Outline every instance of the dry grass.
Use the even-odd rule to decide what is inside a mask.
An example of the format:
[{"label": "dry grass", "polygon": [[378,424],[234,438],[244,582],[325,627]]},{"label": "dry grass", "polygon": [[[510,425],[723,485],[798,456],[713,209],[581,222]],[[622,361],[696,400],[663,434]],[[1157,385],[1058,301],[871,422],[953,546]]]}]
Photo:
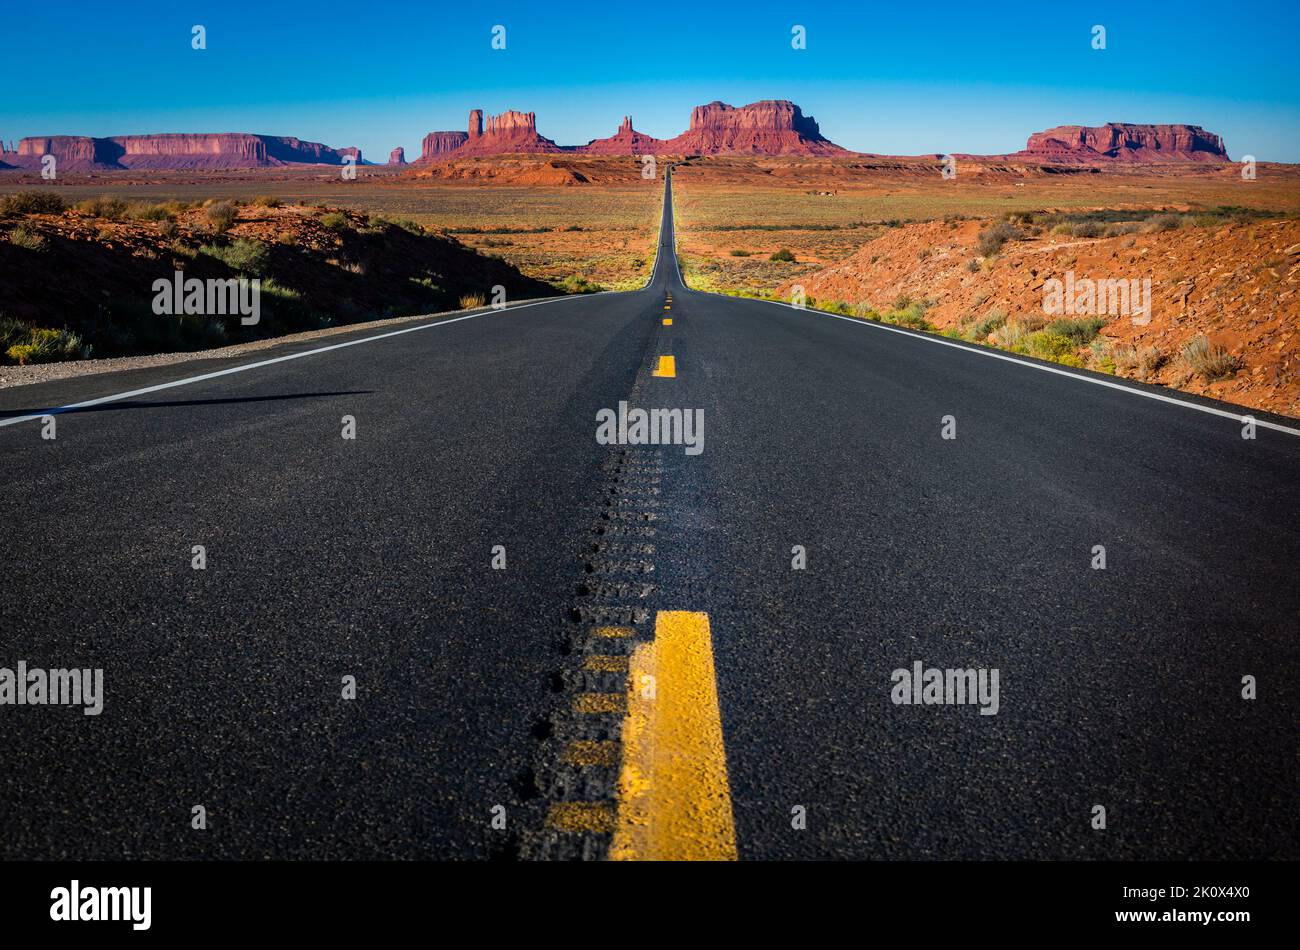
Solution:
[{"label": "dry grass", "polygon": [[479,293],[461,295],[459,299],[459,304],[460,308],[465,310],[481,308],[485,305],[485,296]]},{"label": "dry grass", "polygon": [[1242,361],[1226,350],[1210,342],[1206,335],[1200,334],[1188,341],[1181,352],[1181,361],[1193,372],[1210,381],[1227,378],[1235,374],[1242,366]]}]

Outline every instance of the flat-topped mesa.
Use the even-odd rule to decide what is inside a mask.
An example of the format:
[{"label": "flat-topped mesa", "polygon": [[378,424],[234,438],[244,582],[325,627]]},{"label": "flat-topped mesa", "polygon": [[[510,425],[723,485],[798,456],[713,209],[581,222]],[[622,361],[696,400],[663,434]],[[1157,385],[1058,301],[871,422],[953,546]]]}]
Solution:
[{"label": "flat-topped mesa", "polygon": [[1100,127],[1061,126],[1031,135],[1025,149],[1010,157],[1061,162],[1117,161],[1137,163],[1158,162],[1231,162],[1221,137],[1194,125],[1180,124],[1150,124],[1108,123]]},{"label": "flat-topped mesa", "polygon": [[456,157],[465,156],[536,152],[564,152],[555,142],[539,135],[536,130],[535,114],[508,110],[500,114],[488,117],[485,122],[482,110],[471,110],[467,140],[456,151]]},{"label": "flat-topped mesa", "polygon": [[44,155],[53,155],[61,168],[68,170],[105,169],[229,169],[255,167],[272,167],[290,164],[342,164],[345,156],[352,155],[360,162],[360,151],[355,148],[337,149],[296,138],[239,133],[168,133],[100,138],[85,136],[36,136],[19,141],[16,164],[22,167],[38,167]]},{"label": "flat-topped mesa", "polygon": [[608,138],[591,140],[586,146],[578,146],[575,151],[594,154],[625,154],[630,155],[663,154],[665,142],[636,131],[633,127],[631,117],[625,116],[616,134]]},{"label": "flat-topped mesa", "polygon": [[422,141],[421,155],[416,163],[435,161],[448,154],[460,148],[468,139],[467,133],[462,131],[435,131],[427,134]]},{"label": "flat-topped mesa", "polygon": [[692,112],[690,127],[688,131],[664,143],[668,151],[689,154],[715,154],[725,152],[742,152],[755,154],[786,155],[790,154],[821,155],[841,153],[846,151],[823,137],[815,120],[810,116],[804,116],[798,106],[788,100],[765,100],[737,108],[718,101],[695,107]]}]

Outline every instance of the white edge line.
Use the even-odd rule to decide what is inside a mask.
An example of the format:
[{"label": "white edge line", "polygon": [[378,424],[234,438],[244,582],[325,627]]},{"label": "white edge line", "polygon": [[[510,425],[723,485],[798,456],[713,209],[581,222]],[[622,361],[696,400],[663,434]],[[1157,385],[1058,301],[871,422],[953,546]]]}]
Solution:
[{"label": "white edge line", "polygon": [[849,322],[859,326],[896,333],[915,339],[947,346],[969,353],[1010,362],[1022,366],[1066,377],[1075,380],[1117,390],[1134,395],[1176,405],[1240,422],[1253,421],[1255,425],[1300,437],[1300,430],[1247,415],[1241,415],[1224,410],[1187,401],[1166,395],[1133,388],[1119,383],[1086,376],[1053,366],[1027,361],[986,347],[959,344],[937,336],[914,332],[862,319],[835,314],[807,307],[797,307],[788,303],[760,298],[747,298],[801,312],[812,313]]},{"label": "white edge line", "polygon": [[592,294],[559,296],[555,298],[507,307],[502,310],[486,309],[456,317],[365,337],[241,365],[201,375],[179,379],[151,386],[62,406],[54,407],[30,414],[0,420],[0,428],[40,419],[44,417],[118,401],[264,367],[305,357],[450,324],[493,313],[509,312],[530,307],[593,297],[621,291],[602,291]]}]

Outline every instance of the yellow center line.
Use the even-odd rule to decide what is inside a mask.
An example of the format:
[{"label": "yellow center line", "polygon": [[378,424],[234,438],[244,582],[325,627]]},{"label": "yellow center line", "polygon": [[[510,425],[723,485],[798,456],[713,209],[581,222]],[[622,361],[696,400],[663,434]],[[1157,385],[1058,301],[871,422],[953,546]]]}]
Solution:
[{"label": "yellow center line", "polygon": [[670,326],[673,324],[673,320],[670,318],[666,318],[661,322],[665,326]]},{"label": "yellow center line", "polygon": [[622,732],[623,761],[618,784],[618,813],[609,855],[612,860],[736,860],[737,852],[708,618],[704,612],[662,611],[657,614],[654,640],[637,646],[630,660],[626,712]]},{"label": "yellow center line", "polygon": [[675,358],[670,355],[660,355],[657,369],[653,371],[652,375],[656,377],[675,378],[676,376]]}]

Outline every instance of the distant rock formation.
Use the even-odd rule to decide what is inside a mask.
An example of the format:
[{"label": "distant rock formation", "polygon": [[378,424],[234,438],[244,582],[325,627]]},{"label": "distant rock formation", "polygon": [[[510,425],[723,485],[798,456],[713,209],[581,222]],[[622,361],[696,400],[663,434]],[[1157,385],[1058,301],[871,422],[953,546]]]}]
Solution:
[{"label": "distant rock formation", "polygon": [[421,161],[499,154],[571,152],[598,154],[716,154],[730,152],[777,155],[833,155],[846,151],[823,137],[813,117],[804,116],[797,104],[784,100],[768,100],[737,108],[718,101],[694,108],[688,131],[665,141],[636,131],[628,115],[612,137],[591,140],[587,145],[563,147],[537,133],[535,114],[511,110],[485,119],[482,109],[470,110],[467,132],[457,141],[459,133],[433,132],[426,136]]},{"label": "distant rock formation", "polygon": [[62,170],[137,169],[228,169],[305,164],[341,165],[349,154],[361,162],[361,150],[354,148],[337,149],[292,137],[267,136],[244,133],[168,133],[100,138],[81,136],[40,136],[24,138],[18,144],[14,160],[6,154],[6,161],[21,168],[39,168],[42,156],[53,154]]},{"label": "distant rock formation", "polygon": [[625,116],[616,134],[608,138],[591,140],[587,145],[578,147],[574,151],[596,154],[624,154],[631,155],[664,154],[664,141],[633,130],[631,116]]},{"label": "distant rock formation", "polygon": [[775,155],[826,155],[842,153],[847,151],[823,137],[815,120],[809,116],[804,116],[798,106],[788,100],[765,100],[738,108],[716,101],[693,109],[688,131],[662,144],[668,152],[676,154],[717,154],[727,152]]},{"label": "distant rock formation", "polygon": [[468,140],[467,132],[455,131],[435,131],[427,134],[423,139],[421,153],[417,163],[427,162],[436,160],[456,150]]},{"label": "distant rock formation", "polygon": [[393,149],[390,153],[388,164],[403,166],[407,164],[403,147],[400,146]]},{"label": "distant rock formation", "polygon": [[1066,162],[1093,162],[1116,161],[1140,163],[1153,162],[1231,162],[1220,136],[1210,133],[1198,126],[1182,124],[1146,124],[1108,123],[1100,127],[1061,126],[1030,135],[1025,149],[1008,157],[1021,159]]},{"label": "distant rock formation", "polygon": [[498,115],[487,117],[485,123],[482,110],[474,109],[470,114],[467,141],[456,150],[456,156],[484,155],[518,153],[559,152],[565,151],[553,141],[539,135],[536,129],[535,114],[508,110]]}]

